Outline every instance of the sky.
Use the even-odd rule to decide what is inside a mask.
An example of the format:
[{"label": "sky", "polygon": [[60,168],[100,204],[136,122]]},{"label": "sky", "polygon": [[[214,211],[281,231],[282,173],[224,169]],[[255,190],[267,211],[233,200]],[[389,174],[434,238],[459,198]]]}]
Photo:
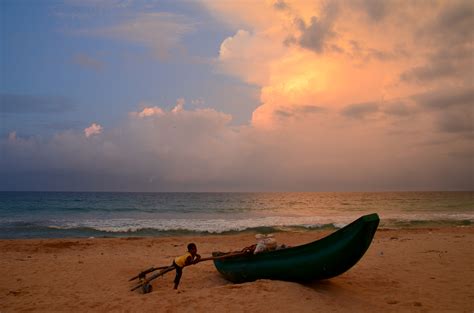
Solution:
[{"label": "sky", "polygon": [[154,192],[177,191],[389,191],[474,190],[474,66],[473,61],[474,1],[335,0],[331,1],[237,0],[154,1],[148,0],[1,0],[0,10],[0,190],[65,191],[113,191]]}]

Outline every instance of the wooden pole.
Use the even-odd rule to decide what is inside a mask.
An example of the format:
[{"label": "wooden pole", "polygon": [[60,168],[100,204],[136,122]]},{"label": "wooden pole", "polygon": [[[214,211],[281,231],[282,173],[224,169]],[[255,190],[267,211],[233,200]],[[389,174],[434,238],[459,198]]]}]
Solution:
[{"label": "wooden pole", "polygon": [[130,290],[133,291],[143,286],[148,284],[151,281],[165,274],[170,271],[174,270],[175,268],[174,264],[173,266],[169,266],[159,272],[154,274],[147,279],[145,279],[142,281],[137,285]]},{"label": "wooden pole", "polygon": [[132,281],[138,278],[145,278],[145,275],[149,273],[154,272],[154,271],[164,269],[168,267],[169,266],[163,266],[159,267],[151,267],[141,272],[137,275],[129,279],[129,281]]},{"label": "wooden pole", "polygon": [[[153,267],[146,270],[142,272],[138,275],[129,280],[130,281],[143,276],[142,273],[148,273],[156,270],[161,269],[161,271],[152,275],[148,278],[146,278],[139,283],[130,290],[133,291],[143,286],[149,284],[153,280],[175,269],[174,265],[169,266],[164,266],[155,268]],[[219,256],[203,258],[200,259],[194,263],[190,264],[191,265],[206,261],[228,258],[238,256],[242,256],[248,254],[247,252],[233,252]],[[189,266],[188,264],[184,267]]]}]

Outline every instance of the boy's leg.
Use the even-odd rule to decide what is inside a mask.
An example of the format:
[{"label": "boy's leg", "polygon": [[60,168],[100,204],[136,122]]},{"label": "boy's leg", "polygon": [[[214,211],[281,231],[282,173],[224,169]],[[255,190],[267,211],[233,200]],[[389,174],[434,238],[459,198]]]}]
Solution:
[{"label": "boy's leg", "polygon": [[182,275],[182,268],[178,266],[175,263],[176,275],[174,281],[174,289],[177,289]]}]

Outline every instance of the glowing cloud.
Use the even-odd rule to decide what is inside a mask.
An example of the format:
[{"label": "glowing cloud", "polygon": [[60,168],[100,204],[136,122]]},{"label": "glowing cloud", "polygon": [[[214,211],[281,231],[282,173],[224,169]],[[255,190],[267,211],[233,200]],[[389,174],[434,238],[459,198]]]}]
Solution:
[{"label": "glowing cloud", "polygon": [[185,103],[185,100],[183,98],[179,98],[181,99],[178,99],[175,106],[172,110],[173,113],[178,113],[183,111],[183,107]]},{"label": "glowing cloud", "polygon": [[103,128],[101,125],[94,123],[93,122],[90,126],[84,129],[84,133],[87,138],[91,137],[91,136],[100,134],[102,132]]},{"label": "glowing cloud", "polygon": [[157,116],[163,115],[165,114],[163,110],[159,107],[155,106],[151,107],[145,107],[142,111],[138,112],[131,112],[130,114],[133,116],[137,116],[141,118],[159,115]]},{"label": "glowing cloud", "polygon": [[[107,190],[162,191],[252,191],[437,190],[472,189],[474,146],[473,118],[472,41],[474,30],[474,2],[466,0],[424,2],[376,1],[372,0],[334,1],[226,1],[202,0],[209,13],[232,29],[232,35],[222,39],[214,64],[217,71],[258,88],[261,102],[246,125],[231,125],[232,116],[214,108],[186,109],[184,99],[178,99],[174,105],[161,107],[153,103],[142,103],[125,121],[105,131],[95,122],[82,133],[73,130],[57,134],[49,141],[40,138],[0,139],[0,150],[5,152],[0,159],[0,168],[12,170],[4,183],[20,177],[27,181],[55,183],[47,174],[63,178],[63,169],[70,169],[75,179],[69,178],[61,188],[84,190],[84,186],[93,190],[107,186]],[[118,25],[96,30],[95,34],[140,43],[154,49],[157,55],[165,56],[194,28],[185,17],[164,13],[136,15]],[[189,101],[194,106],[203,105],[205,100]],[[102,134],[91,140],[84,138]],[[11,112],[19,106],[10,105]]]},{"label": "glowing cloud", "polygon": [[[222,20],[239,29],[235,34],[222,42],[218,62],[219,69],[244,81],[261,87],[261,106],[253,112],[252,124],[256,127],[271,128],[280,127],[282,112],[290,113],[301,106],[315,105],[347,114],[346,106],[362,103],[376,103],[383,112],[384,107],[397,100],[408,101],[414,94],[431,91],[435,92],[448,84],[451,89],[464,88],[467,82],[472,89],[472,80],[466,70],[472,68],[472,47],[471,42],[474,26],[473,18],[474,4],[468,1],[441,1],[435,5],[421,2],[416,4],[386,1],[382,3],[366,0],[359,0],[342,5],[337,1],[261,1],[250,9],[248,2],[230,2],[204,1],[211,12]],[[449,40],[450,50],[446,48],[444,40]]]}]

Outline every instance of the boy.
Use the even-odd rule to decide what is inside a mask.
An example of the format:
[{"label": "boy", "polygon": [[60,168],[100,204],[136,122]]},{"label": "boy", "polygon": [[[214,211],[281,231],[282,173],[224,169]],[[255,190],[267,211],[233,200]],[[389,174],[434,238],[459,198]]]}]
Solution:
[{"label": "boy", "polygon": [[176,274],[174,282],[174,287],[175,291],[177,289],[182,275],[182,271],[184,267],[190,265],[198,263],[201,258],[201,257],[197,252],[197,248],[195,244],[193,243],[189,243],[187,247],[188,251],[187,253],[174,259],[173,264],[176,270]]}]

